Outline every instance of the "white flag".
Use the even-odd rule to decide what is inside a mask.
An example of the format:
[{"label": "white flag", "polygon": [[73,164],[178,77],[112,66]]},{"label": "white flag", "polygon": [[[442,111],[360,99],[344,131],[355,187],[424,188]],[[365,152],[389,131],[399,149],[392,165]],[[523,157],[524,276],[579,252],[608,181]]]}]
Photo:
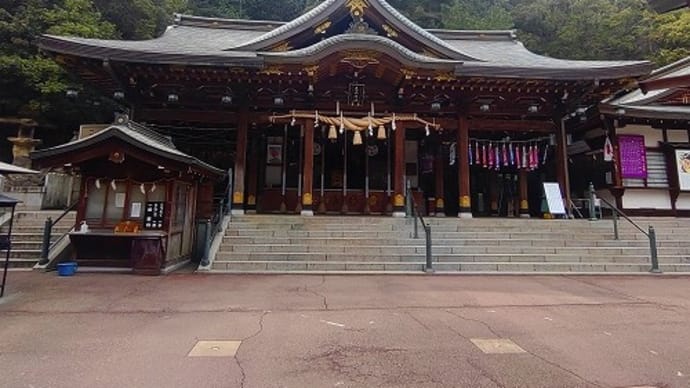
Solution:
[{"label": "white flag", "polygon": [[613,161],[614,155],[614,149],[609,137],[607,136],[605,141],[604,148],[604,161],[609,162]]}]

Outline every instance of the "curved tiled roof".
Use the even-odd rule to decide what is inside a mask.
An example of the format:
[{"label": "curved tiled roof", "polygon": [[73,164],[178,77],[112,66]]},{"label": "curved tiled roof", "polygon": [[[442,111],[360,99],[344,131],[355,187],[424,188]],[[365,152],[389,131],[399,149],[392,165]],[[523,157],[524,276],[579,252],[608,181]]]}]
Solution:
[{"label": "curved tiled roof", "polygon": [[233,47],[238,49],[243,48],[251,50],[257,49],[259,45],[269,45],[274,41],[278,41],[285,34],[291,32],[300,32],[308,28],[315,23],[315,17],[324,13],[329,12],[336,9],[343,4],[343,0],[326,0],[314,8],[290,22],[286,23],[275,29],[253,39],[235,46]]},{"label": "curved tiled roof", "polygon": [[[302,55],[312,55],[340,42],[351,47],[359,44],[363,50],[371,43],[385,50],[396,50],[398,58],[406,59],[424,68],[440,63],[438,59],[423,55],[382,36],[362,38],[360,34],[339,34],[312,45],[283,53],[268,53],[265,48],[256,49],[252,47],[270,47],[287,36],[311,27],[323,21],[323,17],[345,5],[345,0],[328,0],[289,23],[222,19],[177,15],[175,22],[160,38],[141,41],[127,41],[88,39],[47,35],[41,38],[39,45],[45,51],[98,59],[129,62],[217,66],[264,67],[267,60],[287,60]],[[396,28],[413,35],[433,51],[439,52],[457,61],[456,74],[470,76],[564,79],[602,79],[636,77],[648,74],[652,67],[648,62],[632,61],[579,61],[550,58],[530,52],[517,40],[513,31],[474,31],[424,30],[402,15],[383,0],[369,0],[369,5],[382,15]]]},{"label": "curved tiled roof", "polygon": [[[657,102],[671,95],[682,89],[678,87],[670,87],[652,90],[645,93],[641,88],[637,88],[629,92],[604,100],[600,105],[600,109],[603,113],[616,114],[618,109],[623,108],[626,112],[626,116],[639,117],[648,117],[653,118],[657,117],[667,119],[686,120],[690,119],[690,107],[686,106],[678,106],[662,105]],[[690,76],[690,57],[688,57],[658,69],[652,72],[649,77],[640,83],[669,80],[671,84],[679,84],[676,80],[682,77]]]},{"label": "curved tiled roof", "polygon": [[247,39],[257,32],[238,30],[219,30],[179,26],[172,26],[159,38],[141,41],[130,41],[91,39],[45,35],[39,40],[39,46],[44,50],[65,54],[69,54],[96,59],[108,59],[131,62],[142,63],[186,64],[192,63],[202,65],[231,65],[260,66],[261,62],[253,52],[225,51],[218,49],[218,45],[223,45],[230,41]]},{"label": "curved tiled roof", "polygon": [[86,148],[111,138],[118,138],[138,148],[144,149],[152,153],[168,159],[195,166],[217,175],[223,175],[224,171],[180,151],[175,146],[170,139],[157,133],[141,124],[131,121],[127,121],[121,124],[113,124],[104,129],[89,136],[61,145],[32,152],[31,159],[38,159],[53,156]]},{"label": "curved tiled roof", "polygon": [[343,35],[337,35],[319,42],[311,46],[302,49],[284,52],[266,52],[258,54],[265,57],[301,59],[312,57],[319,57],[320,54],[325,55],[329,54],[335,51],[347,50],[350,46],[361,47],[366,47],[370,49],[377,47],[391,55],[398,54],[402,59],[422,66],[451,65],[461,64],[463,62],[456,60],[447,60],[428,57],[414,52],[392,40],[378,35],[352,34],[347,34]]}]

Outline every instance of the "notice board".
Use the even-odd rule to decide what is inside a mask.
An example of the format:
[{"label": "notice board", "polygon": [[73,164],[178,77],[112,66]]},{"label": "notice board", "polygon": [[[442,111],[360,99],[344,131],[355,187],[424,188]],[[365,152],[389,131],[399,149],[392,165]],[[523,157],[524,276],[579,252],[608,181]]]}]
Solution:
[{"label": "notice board", "polygon": [[622,178],[631,179],[647,179],[647,160],[645,140],[644,136],[634,135],[620,135],[618,138],[620,158],[621,172]]},{"label": "notice board", "polygon": [[550,214],[562,215],[566,215],[566,212],[560,187],[559,183],[551,183],[545,182],[543,185],[547,203]]}]

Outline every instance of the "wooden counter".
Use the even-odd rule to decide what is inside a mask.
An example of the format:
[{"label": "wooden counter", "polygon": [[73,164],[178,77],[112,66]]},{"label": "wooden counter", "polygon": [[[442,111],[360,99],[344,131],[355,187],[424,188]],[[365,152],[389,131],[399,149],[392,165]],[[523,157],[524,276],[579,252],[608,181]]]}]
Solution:
[{"label": "wooden counter", "polygon": [[167,233],[156,231],[145,231],[137,233],[115,233],[111,231],[95,231],[86,233],[74,232],[70,233],[69,237],[74,249],[74,259],[82,266],[116,267],[123,268],[133,268],[135,273],[150,275],[159,275],[165,255],[165,241],[167,237]]}]

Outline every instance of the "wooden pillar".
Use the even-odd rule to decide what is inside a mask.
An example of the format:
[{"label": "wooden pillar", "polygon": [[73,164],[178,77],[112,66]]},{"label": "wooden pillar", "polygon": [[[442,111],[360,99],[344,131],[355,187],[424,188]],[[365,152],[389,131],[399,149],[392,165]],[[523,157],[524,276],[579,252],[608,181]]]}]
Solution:
[{"label": "wooden pillar", "polygon": [[571,202],[570,185],[568,156],[567,149],[567,141],[565,125],[565,121],[563,119],[558,121],[557,136],[557,179],[561,189],[566,209],[568,209]]},{"label": "wooden pillar", "polygon": [[394,171],[393,178],[394,184],[393,213],[393,217],[405,217],[405,198],[406,194],[405,171],[405,126],[403,122],[397,122],[397,128],[394,134],[395,151],[394,160]]},{"label": "wooden pillar", "polygon": [[245,203],[244,199],[245,189],[245,173],[249,122],[247,109],[245,107],[240,111],[237,129],[237,139],[235,160],[232,205],[232,214],[241,215],[245,213]]},{"label": "wooden pillar", "polygon": [[458,169],[459,175],[458,179],[459,185],[459,217],[464,218],[472,218],[470,183],[469,148],[469,124],[468,119],[464,116],[460,116],[458,122],[457,139]]},{"label": "wooden pillar", "polygon": [[445,162],[443,156],[443,144],[439,135],[439,143],[437,149],[437,154],[435,160],[434,172],[435,174],[435,212],[437,217],[445,217],[445,199],[444,176],[444,170]]},{"label": "wooden pillar", "polygon": [[623,205],[622,199],[625,191],[623,184],[621,171],[619,147],[616,130],[616,123],[611,118],[605,118],[603,122],[608,133],[609,139],[612,141],[614,158],[612,164],[612,186],[609,190],[615,199],[615,206],[622,209]]},{"label": "wooden pillar", "polygon": [[528,181],[528,173],[527,169],[519,169],[519,194],[520,192],[519,201],[519,211],[520,217],[525,218],[530,218],[529,204]]},{"label": "wooden pillar", "polygon": [[301,214],[303,216],[313,216],[313,185],[314,149],[314,123],[311,119],[304,122],[304,143],[303,147],[304,151],[303,168],[303,178],[302,197],[301,201],[302,205]]},{"label": "wooden pillar", "polygon": [[259,163],[259,157],[258,146],[259,134],[256,132],[248,135],[252,138],[248,140],[249,146],[249,151],[247,161],[247,204],[246,209],[248,213],[256,213],[257,207],[257,191],[258,185]]}]

